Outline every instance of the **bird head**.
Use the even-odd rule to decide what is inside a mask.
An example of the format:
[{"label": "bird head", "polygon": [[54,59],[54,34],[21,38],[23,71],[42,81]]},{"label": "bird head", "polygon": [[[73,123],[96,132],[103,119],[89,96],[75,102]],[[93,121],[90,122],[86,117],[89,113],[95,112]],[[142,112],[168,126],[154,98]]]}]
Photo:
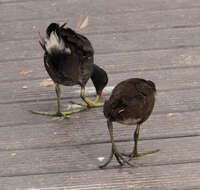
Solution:
[{"label": "bird head", "polygon": [[108,81],[108,77],[106,72],[101,68],[94,64],[94,69],[92,74],[91,79],[95,87],[96,91],[99,96],[101,96],[103,90],[106,85],[107,85]]}]

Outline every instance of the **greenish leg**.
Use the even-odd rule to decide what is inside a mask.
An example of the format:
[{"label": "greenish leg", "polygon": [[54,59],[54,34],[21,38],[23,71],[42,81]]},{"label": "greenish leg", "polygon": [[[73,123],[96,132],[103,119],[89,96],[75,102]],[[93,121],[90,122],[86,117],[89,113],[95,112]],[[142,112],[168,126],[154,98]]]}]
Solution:
[{"label": "greenish leg", "polygon": [[56,90],[57,100],[57,107],[56,112],[57,110],[57,115],[61,115],[60,116],[62,115],[61,112],[60,100],[61,94],[61,88],[60,88],[58,83],[56,83],[55,90]]},{"label": "greenish leg", "polygon": [[104,103],[100,103],[99,101],[100,97],[101,96],[97,94],[95,99],[93,100],[90,99],[85,96],[85,88],[81,88],[81,91],[80,96],[84,102],[80,102],[72,101],[73,104],[82,105],[80,106],[91,107],[89,108],[94,107],[101,107],[105,104]]},{"label": "greenish leg", "polygon": [[113,157],[114,154],[117,160],[121,166],[125,164],[124,163],[128,164],[129,166],[134,167],[130,162],[126,160],[123,156],[118,150],[115,144],[114,140],[113,131],[113,127],[112,122],[108,120],[107,123],[111,139],[112,145],[112,152],[109,157],[106,163],[98,167],[102,168],[106,167],[111,161]]},{"label": "greenish leg", "polygon": [[52,116],[63,116],[70,115],[70,114],[79,112],[84,110],[87,109],[83,107],[78,109],[75,109],[67,111],[61,112],[61,102],[60,104],[61,91],[60,87],[58,83],[56,83],[55,88],[56,93],[57,97],[57,103],[56,112],[44,112],[36,111],[32,111],[32,113],[41,115]]},{"label": "greenish leg", "polygon": [[138,157],[143,156],[148,154],[152,154],[157,152],[160,150],[158,149],[152,151],[142,152],[139,153],[137,149],[139,136],[140,124],[138,124],[134,133],[134,147],[133,151],[129,154],[127,154],[123,153],[124,156],[130,157],[129,161],[130,160],[135,157]]}]

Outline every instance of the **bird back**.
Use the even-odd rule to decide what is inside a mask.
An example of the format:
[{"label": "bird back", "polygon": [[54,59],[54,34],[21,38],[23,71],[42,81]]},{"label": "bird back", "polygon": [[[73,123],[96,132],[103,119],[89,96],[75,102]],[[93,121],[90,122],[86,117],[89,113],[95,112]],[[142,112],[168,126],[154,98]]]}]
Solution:
[{"label": "bird back", "polygon": [[114,88],[110,97],[105,103],[104,108],[104,116],[112,121],[122,122],[129,124],[134,124],[130,122],[143,122],[150,116],[150,115],[153,109],[155,100],[155,93],[156,91],[155,86],[156,85],[152,86],[152,81],[150,82],[142,79],[132,78],[134,79],[129,79],[124,81],[120,83]]}]

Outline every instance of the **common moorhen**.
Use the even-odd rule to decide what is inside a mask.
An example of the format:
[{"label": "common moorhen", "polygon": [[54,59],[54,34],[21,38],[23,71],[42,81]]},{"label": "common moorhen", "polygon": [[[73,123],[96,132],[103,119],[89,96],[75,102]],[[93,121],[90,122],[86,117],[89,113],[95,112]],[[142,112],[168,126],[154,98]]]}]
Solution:
[{"label": "common moorhen", "polygon": [[[103,103],[98,102],[103,90],[106,85],[108,81],[107,73],[101,68],[94,63],[94,51],[92,46],[89,40],[84,36],[75,32],[75,31],[70,28],[66,28],[64,27],[66,23],[61,26],[56,23],[51,23],[46,30],[46,38],[41,37],[40,44],[44,51],[44,64],[47,71],[52,80],[55,82],[55,86],[57,97],[57,108],[56,112],[45,112],[33,111],[33,113],[45,115],[57,116],[61,116],[70,114],[76,112],[78,112],[88,107],[103,106]],[[79,109],[76,109],[64,112],[61,112],[60,104],[61,90],[59,86],[61,84],[67,86],[80,85],[81,89],[80,97],[85,101],[83,103],[77,102],[72,102],[83,106]],[[91,100],[85,96],[85,88],[86,84],[90,78],[91,78],[96,90],[96,96],[95,100]]]},{"label": "common moorhen", "polygon": [[[107,124],[111,139],[112,145],[111,155],[108,160],[105,164],[99,167],[102,168],[108,165],[112,159],[114,155],[121,166],[125,163],[131,166],[133,166],[129,161],[134,157],[142,156],[143,155],[150,154],[160,151],[156,150],[142,153],[138,153],[137,146],[139,135],[140,126],[143,122],[147,120],[151,114],[154,106],[155,101],[156,89],[155,84],[151,81],[138,78],[133,78],[120,82],[113,90],[109,100],[106,100],[104,106],[104,114],[107,119]],[[136,125],[136,129],[134,133],[134,147],[132,152],[128,154],[123,153],[119,152],[115,144],[113,134],[113,126],[112,122],[116,122],[127,125]],[[125,159],[125,156],[130,158],[129,160]]]}]

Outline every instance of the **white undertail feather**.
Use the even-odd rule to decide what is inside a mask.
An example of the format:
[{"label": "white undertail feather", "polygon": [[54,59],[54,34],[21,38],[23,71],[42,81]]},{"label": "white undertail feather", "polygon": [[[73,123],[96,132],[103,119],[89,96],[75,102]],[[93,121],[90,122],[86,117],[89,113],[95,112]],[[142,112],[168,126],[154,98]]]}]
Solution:
[{"label": "white undertail feather", "polygon": [[51,32],[49,39],[47,37],[45,40],[45,47],[47,51],[47,52],[51,54],[53,49],[57,49],[58,50],[63,51],[63,50],[67,52],[65,53],[71,54],[71,52],[70,48],[66,48],[64,42],[61,38],[58,37],[57,33],[53,31],[54,32]]}]

